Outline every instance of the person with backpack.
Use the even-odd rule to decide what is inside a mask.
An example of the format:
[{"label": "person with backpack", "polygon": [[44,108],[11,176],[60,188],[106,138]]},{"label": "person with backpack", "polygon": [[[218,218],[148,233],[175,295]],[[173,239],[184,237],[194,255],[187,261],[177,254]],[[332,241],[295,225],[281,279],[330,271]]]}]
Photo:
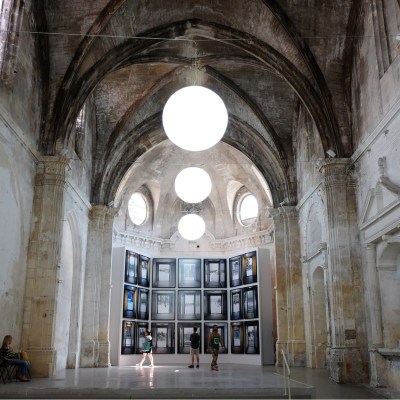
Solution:
[{"label": "person with backpack", "polygon": [[196,360],[197,364],[196,367],[199,368],[199,354],[200,340],[200,336],[197,332],[197,327],[193,327],[193,332],[190,336],[191,348],[190,347],[191,361],[191,365],[188,366],[188,368],[194,368],[194,359],[196,356]]},{"label": "person with backpack", "polygon": [[141,368],[148,354],[150,362],[149,368],[150,367],[154,367],[153,361],[152,350],[152,338],[151,334],[149,330],[146,330],[144,334],[145,334],[145,340],[143,344],[142,355],[141,362],[137,365]]},{"label": "person with backpack", "polygon": [[209,336],[208,343],[208,348],[210,352],[211,350],[212,355],[211,370],[218,371],[218,358],[220,346],[223,347],[223,345],[221,337],[219,333],[218,332],[218,327],[219,326],[215,325],[212,327],[212,331]]}]

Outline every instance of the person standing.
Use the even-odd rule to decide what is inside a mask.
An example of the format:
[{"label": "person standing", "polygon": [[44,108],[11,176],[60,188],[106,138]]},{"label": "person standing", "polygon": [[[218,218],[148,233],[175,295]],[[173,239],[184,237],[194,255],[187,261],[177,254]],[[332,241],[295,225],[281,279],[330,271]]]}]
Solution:
[{"label": "person standing", "polygon": [[191,365],[187,366],[190,368],[194,368],[194,360],[196,356],[196,363],[197,361],[196,367],[199,368],[199,354],[200,340],[200,336],[197,332],[197,327],[193,327],[193,332],[190,336],[191,348],[190,347],[191,361]]},{"label": "person standing", "polygon": [[220,335],[218,332],[218,326],[214,325],[208,339],[208,347],[212,354],[211,370],[219,371],[218,370],[218,358],[220,346],[222,347],[224,346]]},{"label": "person standing", "polygon": [[152,338],[151,334],[149,330],[145,330],[145,340],[143,344],[142,355],[141,362],[137,365],[141,368],[148,354],[150,362],[149,368],[150,367],[154,367],[153,361],[152,350]]}]

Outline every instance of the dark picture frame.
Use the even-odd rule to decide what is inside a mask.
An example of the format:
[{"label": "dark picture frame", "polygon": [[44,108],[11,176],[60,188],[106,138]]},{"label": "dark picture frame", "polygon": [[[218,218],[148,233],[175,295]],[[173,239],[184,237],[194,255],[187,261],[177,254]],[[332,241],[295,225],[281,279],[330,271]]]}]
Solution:
[{"label": "dark picture frame", "polygon": [[227,292],[222,290],[220,291],[204,291],[204,319],[209,320],[222,320],[227,319]]},{"label": "dark picture frame", "polygon": [[251,322],[245,322],[245,353],[248,354],[260,354],[259,341],[259,325],[258,321],[255,321]]},{"label": "dark picture frame", "polygon": [[137,302],[137,288],[132,286],[126,285],[124,285],[124,290],[123,311],[123,317],[125,318],[129,318],[133,319],[137,318],[136,310]]},{"label": "dark picture frame", "polygon": [[204,353],[210,353],[210,350],[208,348],[208,344],[209,336],[212,332],[213,326],[217,325],[218,329],[218,333],[220,334],[222,341],[224,345],[223,347],[220,346],[219,354],[220,353],[221,354],[228,353],[228,324],[223,322],[215,322],[213,323],[205,323],[204,326]]},{"label": "dark picture frame", "polygon": [[231,320],[238,320],[243,318],[243,306],[242,293],[242,289],[238,288],[240,289],[234,289],[230,291],[230,314]]},{"label": "dark picture frame", "polygon": [[175,353],[175,323],[151,323],[151,329],[153,340],[153,353],[160,354],[171,354]]},{"label": "dark picture frame", "polygon": [[185,320],[201,320],[201,290],[178,290],[178,319]]},{"label": "dark picture frame", "polygon": [[[178,354],[189,354],[191,346],[190,336],[193,332],[193,328],[197,326],[197,333],[201,336],[201,323],[178,323]],[[202,343],[201,338],[200,340],[199,353],[201,353],[201,349]]]},{"label": "dark picture frame", "polygon": [[209,288],[227,288],[227,278],[226,263],[226,259],[204,259],[204,287]]},{"label": "dark picture frame", "polygon": [[158,288],[174,288],[176,285],[176,259],[170,258],[153,258],[152,273],[152,286]]},{"label": "dark picture frame", "polygon": [[231,353],[234,354],[244,354],[244,327],[243,322],[233,322],[235,323],[231,323],[231,331],[230,335],[231,339]]},{"label": "dark picture frame", "polygon": [[240,256],[236,256],[229,259],[229,271],[230,283],[230,287],[234,287],[242,285],[242,257]]},{"label": "dark picture frame", "polygon": [[242,262],[243,280],[243,284],[249,284],[256,283],[257,281],[257,256],[256,251],[254,251],[242,255]]},{"label": "dark picture frame", "polygon": [[137,312],[137,318],[143,320],[147,320],[149,317],[149,295],[150,291],[147,289],[141,288],[140,287],[138,291]]},{"label": "dark picture frame", "polygon": [[152,290],[152,319],[157,320],[171,320],[175,319],[175,291],[171,290]]},{"label": "dark picture frame", "polygon": [[126,250],[125,261],[125,275],[124,280],[126,283],[137,284],[138,274],[139,255],[138,254],[128,250]]},{"label": "dark picture frame", "polygon": [[137,337],[136,344],[137,342],[136,350],[136,354],[140,354],[142,349],[143,349],[145,341],[145,331],[149,329],[148,323],[146,322],[138,322],[137,325]]},{"label": "dark picture frame", "polygon": [[186,259],[178,259],[178,265],[179,275],[178,286],[181,288],[201,288],[201,259],[193,258],[188,258]]},{"label": "dark picture frame", "polygon": [[253,286],[249,287],[246,287],[242,289],[243,297],[243,313],[244,319],[249,319],[258,318],[258,293],[257,286]]},{"label": "dark picture frame", "polygon": [[136,323],[133,321],[129,321],[123,320],[122,323],[122,328],[121,349],[121,353],[122,355],[127,354],[134,354],[135,352],[136,336]]},{"label": "dark picture frame", "polygon": [[142,255],[141,254],[139,258],[138,275],[138,284],[145,287],[149,287],[150,285],[150,258]]}]

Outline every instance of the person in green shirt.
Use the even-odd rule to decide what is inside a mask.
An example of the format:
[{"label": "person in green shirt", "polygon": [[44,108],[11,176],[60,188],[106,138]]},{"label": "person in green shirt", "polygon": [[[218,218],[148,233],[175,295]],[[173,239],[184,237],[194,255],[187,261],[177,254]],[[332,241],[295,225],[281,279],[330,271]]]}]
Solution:
[{"label": "person in green shirt", "polygon": [[210,352],[211,350],[212,355],[211,370],[218,371],[218,359],[219,351],[220,347],[224,347],[221,336],[218,332],[218,326],[214,325],[208,339],[208,348]]}]

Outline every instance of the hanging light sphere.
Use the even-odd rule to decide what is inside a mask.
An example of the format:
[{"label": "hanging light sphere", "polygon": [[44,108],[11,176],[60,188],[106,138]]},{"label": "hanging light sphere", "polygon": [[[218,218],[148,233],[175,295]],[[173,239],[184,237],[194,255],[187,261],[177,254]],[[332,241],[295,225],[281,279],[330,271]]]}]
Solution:
[{"label": "hanging light sphere", "polygon": [[200,238],[204,234],[205,230],[205,223],[202,217],[196,214],[187,214],[181,218],[178,224],[178,231],[182,237],[188,240],[196,240]]},{"label": "hanging light sphere", "polygon": [[211,179],[207,172],[200,168],[196,167],[190,167],[182,170],[177,176],[175,180],[175,191],[179,198],[188,203],[197,203],[203,201],[209,195],[211,191],[212,185]]},{"label": "hanging light sphere", "polygon": [[191,151],[200,151],[205,150],[213,146],[220,141],[226,130],[228,122],[228,114],[224,103],[218,95],[209,89],[201,86],[188,86],[177,91],[169,98],[164,108],[162,117],[164,129],[168,137],[174,144],[183,149]]}]

